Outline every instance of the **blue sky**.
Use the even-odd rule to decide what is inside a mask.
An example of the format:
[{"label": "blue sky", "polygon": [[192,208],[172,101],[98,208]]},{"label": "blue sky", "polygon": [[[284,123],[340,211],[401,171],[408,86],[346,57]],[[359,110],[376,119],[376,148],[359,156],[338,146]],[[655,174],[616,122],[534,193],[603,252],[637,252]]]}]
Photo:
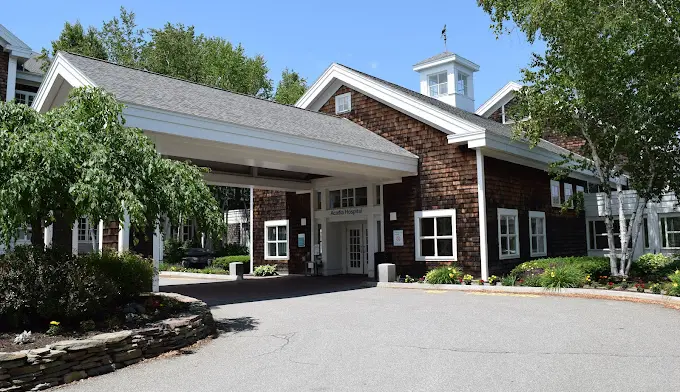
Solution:
[{"label": "blue sky", "polygon": [[411,65],[444,50],[440,32],[445,22],[448,27],[448,49],[480,65],[481,69],[475,76],[475,94],[476,106],[480,105],[507,82],[520,79],[520,69],[528,63],[533,48],[517,33],[496,38],[490,27],[489,17],[476,4],[476,0],[453,0],[417,2],[353,0],[331,1],[287,1],[251,0],[247,1],[161,0],[132,1],[111,0],[35,0],[30,3],[31,11],[30,24],[25,17],[27,2],[8,1],[4,6],[0,22],[37,51],[58,37],[65,21],[79,21],[84,25],[102,26],[102,22],[118,14],[121,5],[135,12],[139,27],[160,27],[166,22],[194,25],[197,32],[242,43],[249,55],[262,54],[266,58],[272,79],[278,81],[285,66],[296,70],[311,83],[334,61],[412,89],[418,89],[418,78]]}]

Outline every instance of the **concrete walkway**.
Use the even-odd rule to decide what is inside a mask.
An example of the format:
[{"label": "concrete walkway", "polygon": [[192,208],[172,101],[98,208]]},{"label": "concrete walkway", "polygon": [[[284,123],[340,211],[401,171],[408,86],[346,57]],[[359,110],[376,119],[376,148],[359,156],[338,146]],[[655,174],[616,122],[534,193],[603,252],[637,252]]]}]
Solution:
[{"label": "concrete walkway", "polygon": [[340,278],[287,277],[278,279],[180,285],[163,288],[207,300],[223,332],[221,336],[207,344],[183,355],[144,362],[114,373],[64,387],[64,391],[139,392],[172,391],[568,391],[671,390],[680,383],[680,341],[678,335],[680,312],[660,306],[614,301],[539,296],[534,294],[487,293],[379,288],[362,288],[362,282]]}]

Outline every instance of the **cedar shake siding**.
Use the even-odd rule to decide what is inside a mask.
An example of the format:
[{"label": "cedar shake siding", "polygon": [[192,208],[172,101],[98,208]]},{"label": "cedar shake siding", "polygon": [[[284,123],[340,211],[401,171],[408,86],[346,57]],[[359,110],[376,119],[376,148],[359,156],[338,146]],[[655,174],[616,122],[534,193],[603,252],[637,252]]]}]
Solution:
[{"label": "cedar shake siding", "polygon": [[[256,266],[267,264],[277,264],[279,271],[288,270],[288,261],[277,261],[265,260],[264,247],[265,221],[288,219],[286,208],[286,192],[281,191],[261,190],[255,189],[253,195],[253,231],[252,235],[253,245],[253,264]],[[291,244],[289,232],[289,247]]]},{"label": "cedar shake siding", "polygon": [[103,237],[102,244],[104,249],[118,250],[119,222],[116,220],[108,222],[105,222],[103,229]]},{"label": "cedar shake siding", "polygon": [[[415,262],[414,211],[456,208],[457,259],[466,271],[476,274],[480,273],[476,167],[476,156],[474,150],[449,145],[444,133],[363,94],[343,86],[321,107],[320,112],[335,114],[335,96],[351,92],[351,111],[342,115],[420,157],[418,176],[403,178],[402,183],[385,185],[383,193],[383,207],[386,218],[392,212],[397,212],[397,221],[385,221],[385,251],[392,254],[392,260],[397,266],[397,274],[420,276],[430,267],[441,263]],[[392,230],[404,229],[404,247],[393,247]]]},{"label": "cedar shake siding", "polygon": [[[485,167],[489,260],[489,274],[504,275],[521,262],[542,257],[530,257],[529,211],[539,211],[546,213],[547,257],[566,256],[578,256],[587,254],[585,213],[572,210],[562,213],[560,208],[551,206],[550,176],[547,172],[491,158],[485,156]],[[518,209],[520,252],[520,258],[500,260],[499,255],[498,224],[497,208]],[[575,189],[576,185],[586,186],[584,182],[573,179],[560,181],[562,202],[564,200],[563,183],[571,183]]]},{"label": "cedar shake siding", "polygon": [[9,57],[9,53],[0,50],[0,101],[5,101],[7,89],[8,77]]}]

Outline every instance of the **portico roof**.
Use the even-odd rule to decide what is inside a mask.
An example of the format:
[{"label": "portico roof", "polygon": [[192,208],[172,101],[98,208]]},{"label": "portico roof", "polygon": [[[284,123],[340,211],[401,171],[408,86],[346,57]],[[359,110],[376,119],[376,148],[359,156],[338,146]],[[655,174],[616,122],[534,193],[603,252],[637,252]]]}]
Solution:
[{"label": "portico roof", "polygon": [[64,103],[71,88],[82,86],[97,86],[115,95],[117,99],[125,104],[124,114],[127,125],[141,128],[154,140],[161,153],[171,156],[312,174],[319,176],[362,176],[384,179],[394,179],[416,174],[418,157],[393,143],[349,120],[342,118],[211,87],[83,56],[60,52],[56,57],[36,98],[34,107],[41,112]]}]

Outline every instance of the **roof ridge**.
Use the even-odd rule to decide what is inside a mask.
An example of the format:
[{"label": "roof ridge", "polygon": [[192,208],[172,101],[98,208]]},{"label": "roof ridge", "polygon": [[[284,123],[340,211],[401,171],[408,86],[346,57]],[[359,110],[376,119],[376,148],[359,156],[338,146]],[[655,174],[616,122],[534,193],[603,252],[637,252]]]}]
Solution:
[{"label": "roof ridge", "polygon": [[293,108],[310,113],[315,113],[335,118],[341,119],[342,117],[323,112],[313,111],[305,108],[301,108],[296,106],[282,103],[272,100],[238,92],[201,83],[191,81],[181,78],[162,74],[144,69],[137,68],[125,65],[118,64],[110,61],[84,55],[62,50],[57,53],[63,52],[71,55],[88,59],[108,64],[146,73],[171,79],[195,85],[229,93],[259,100]]}]

